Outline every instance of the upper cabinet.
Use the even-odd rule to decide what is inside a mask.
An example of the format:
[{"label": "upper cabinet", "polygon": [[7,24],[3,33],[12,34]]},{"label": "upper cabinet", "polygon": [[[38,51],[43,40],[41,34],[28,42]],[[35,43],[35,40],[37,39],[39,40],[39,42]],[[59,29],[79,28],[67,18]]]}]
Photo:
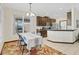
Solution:
[{"label": "upper cabinet", "polygon": [[51,24],[56,22],[56,19],[52,19],[47,16],[41,17],[42,16],[37,16],[37,26],[51,26],[53,25]]}]

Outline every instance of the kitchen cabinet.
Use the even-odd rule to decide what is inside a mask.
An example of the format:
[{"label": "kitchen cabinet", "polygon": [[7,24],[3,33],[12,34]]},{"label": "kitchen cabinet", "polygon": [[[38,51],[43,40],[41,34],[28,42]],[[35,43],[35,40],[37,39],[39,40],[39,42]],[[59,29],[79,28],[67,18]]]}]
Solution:
[{"label": "kitchen cabinet", "polygon": [[44,28],[43,27],[49,26],[47,27],[53,26],[51,25],[57,21],[55,20],[57,19],[51,18],[47,16],[41,17],[43,16],[37,16],[37,26],[41,26],[42,27],[42,29],[37,29],[37,32],[41,32],[40,33],[42,37],[47,37],[47,29]]},{"label": "kitchen cabinet", "polygon": [[56,19],[53,19],[47,16],[41,17],[43,16],[37,16],[37,26],[47,26],[45,25],[50,26],[51,26],[53,25],[51,24],[56,22]]}]

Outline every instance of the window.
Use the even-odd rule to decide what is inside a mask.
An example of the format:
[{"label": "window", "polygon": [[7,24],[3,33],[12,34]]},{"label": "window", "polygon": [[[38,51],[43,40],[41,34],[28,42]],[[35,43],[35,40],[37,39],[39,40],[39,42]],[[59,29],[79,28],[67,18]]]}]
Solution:
[{"label": "window", "polygon": [[16,31],[15,29],[16,33],[21,33],[28,32],[30,27],[30,19],[21,17],[15,17],[15,27]]}]

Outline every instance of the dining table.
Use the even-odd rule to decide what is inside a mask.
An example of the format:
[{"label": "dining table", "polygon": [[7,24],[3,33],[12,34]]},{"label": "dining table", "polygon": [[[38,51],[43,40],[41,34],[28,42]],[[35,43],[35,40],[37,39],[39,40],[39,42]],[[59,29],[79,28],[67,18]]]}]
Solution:
[{"label": "dining table", "polygon": [[28,32],[29,33],[21,33],[20,35],[23,37],[25,37],[24,41],[27,45],[27,49],[30,50],[31,50],[32,47],[40,46],[39,47],[43,44],[43,41],[42,36]]}]

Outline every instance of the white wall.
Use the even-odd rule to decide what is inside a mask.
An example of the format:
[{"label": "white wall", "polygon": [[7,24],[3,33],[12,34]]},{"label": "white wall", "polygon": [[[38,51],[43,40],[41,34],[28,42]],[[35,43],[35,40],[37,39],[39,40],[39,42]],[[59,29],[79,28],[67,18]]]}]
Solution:
[{"label": "white wall", "polygon": [[78,19],[79,21],[79,10],[77,8],[73,7],[71,10],[72,14],[71,12],[71,25],[66,27],[69,29],[77,29],[76,26],[76,20]]},{"label": "white wall", "polygon": [[4,13],[4,17],[3,28],[3,33],[5,41],[7,38],[8,40],[10,36],[11,38],[12,34],[12,23],[13,17],[12,10],[8,8],[3,8]]},{"label": "white wall", "polygon": [[[77,19],[78,21],[79,19],[79,9],[76,9],[75,7],[75,24]],[[76,28],[76,23],[75,26]],[[78,27],[77,29],[79,29]]]},{"label": "white wall", "polygon": [[76,8],[72,8],[72,28],[74,29],[78,29],[76,25],[76,23],[77,25],[76,20],[79,20],[79,10]]},{"label": "white wall", "polygon": [[3,10],[1,6],[0,7],[0,51],[2,48],[4,39],[3,38]]},{"label": "white wall", "polygon": [[14,13],[12,9],[11,8],[3,7],[3,11],[4,13],[3,18],[4,16],[3,27],[3,35],[4,41],[9,40],[11,40],[14,35],[13,33],[14,27],[13,28],[14,24],[13,25],[14,21]]}]

